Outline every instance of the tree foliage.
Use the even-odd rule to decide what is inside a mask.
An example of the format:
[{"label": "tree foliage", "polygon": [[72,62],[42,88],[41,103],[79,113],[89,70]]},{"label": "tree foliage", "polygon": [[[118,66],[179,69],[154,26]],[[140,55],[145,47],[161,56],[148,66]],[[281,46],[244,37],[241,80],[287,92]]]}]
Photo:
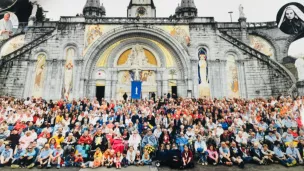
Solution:
[{"label": "tree foliage", "polygon": [[[14,12],[17,16],[19,20],[19,22],[28,22],[28,20],[31,14],[33,7],[30,1],[28,0],[18,0],[16,4],[15,4],[11,7],[6,10],[7,11]],[[45,19],[45,14],[43,8],[40,6],[38,6],[37,15],[36,13],[36,18],[38,22],[40,21],[44,21]]]}]

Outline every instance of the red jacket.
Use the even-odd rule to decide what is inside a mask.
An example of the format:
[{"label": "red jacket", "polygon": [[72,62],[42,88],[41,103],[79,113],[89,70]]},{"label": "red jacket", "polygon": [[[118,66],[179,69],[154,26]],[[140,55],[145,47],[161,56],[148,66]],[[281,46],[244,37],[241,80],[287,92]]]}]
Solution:
[{"label": "red jacket", "polygon": [[187,156],[185,151],[183,151],[182,156],[182,158],[186,160],[187,162],[191,157],[191,162],[193,159],[193,155],[191,151],[192,150],[188,150],[188,154]]},{"label": "red jacket", "polygon": [[89,136],[81,136],[78,142],[78,144],[91,144],[92,142],[92,138]]}]

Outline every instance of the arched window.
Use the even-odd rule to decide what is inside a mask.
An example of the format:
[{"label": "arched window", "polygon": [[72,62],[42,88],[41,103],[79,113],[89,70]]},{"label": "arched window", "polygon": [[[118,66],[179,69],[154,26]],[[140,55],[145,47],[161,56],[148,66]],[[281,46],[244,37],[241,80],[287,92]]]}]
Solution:
[{"label": "arched window", "polygon": [[67,47],[65,51],[65,56],[66,62],[64,68],[64,86],[63,90],[64,96],[65,99],[70,100],[73,98],[73,74],[74,64],[74,60],[76,53],[75,49],[72,47]]},{"label": "arched window", "polygon": [[199,63],[198,66],[199,90],[199,97],[201,98],[205,97],[209,97],[211,96],[210,89],[208,73],[208,65],[207,61],[208,57],[207,50],[205,48],[201,48],[198,52]]},{"label": "arched window", "polygon": [[34,85],[32,93],[32,95],[36,98],[42,97],[43,93],[45,79],[46,71],[46,54],[42,53],[37,55],[37,61],[35,69],[35,76]]},{"label": "arched window", "polygon": [[228,97],[233,98],[239,98],[239,86],[238,75],[238,71],[237,66],[235,60],[235,56],[232,54],[228,54],[227,59],[226,67],[227,79],[227,83]]}]

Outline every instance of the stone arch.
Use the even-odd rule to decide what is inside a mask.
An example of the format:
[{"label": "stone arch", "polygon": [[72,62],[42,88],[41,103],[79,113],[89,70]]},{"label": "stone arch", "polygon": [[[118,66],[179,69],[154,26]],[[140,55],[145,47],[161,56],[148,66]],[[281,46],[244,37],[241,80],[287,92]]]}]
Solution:
[{"label": "stone arch", "polygon": [[[229,52],[225,53],[226,62],[225,67],[225,75],[224,79],[226,83],[225,85],[227,85],[225,88],[226,96],[228,96],[230,98],[239,98],[240,96],[240,77],[239,68],[237,62],[237,55],[236,53],[232,51],[227,51]],[[229,59],[230,58],[232,59]]]},{"label": "stone arch", "polygon": [[209,46],[208,45],[203,43],[200,43],[196,46],[195,51],[195,55],[197,56],[198,51],[203,48],[206,49],[207,53],[210,54],[211,50]]},{"label": "stone arch", "polygon": [[66,51],[68,48],[72,48],[74,49],[76,53],[75,54],[75,58],[74,60],[81,58],[81,57],[79,49],[79,45],[78,47],[77,43],[73,42],[68,42],[64,44],[63,43],[62,50],[63,51],[61,57],[64,61],[66,59],[63,59],[65,55]]},{"label": "stone arch", "polygon": [[132,26],[130,27],[123,27],[114,29],[102,36],[96,41],[92,44],[90,48],[85,55],[84,68],[83,74],[86,79],[90,79],[90,74],[92,74],[92,69],[96,63],[98,59],[99,55],[113,43],[118,41],[125,37],[129,37],[133,36],[140,37],[148,37],[156,40],[161,42],[170,52],[174,56],[176,56],[177,63],[181,68],[184,72],[182,75],[187,76],[191,74],[190,67],[189,58],[186,51],[178,41],[173,38],[167,33],[161,29],[154,27],[150,26],[144,27],[136,27]]},{"label": "stone arch", "polygon": [[274,60],[277,61],[278,61],[278,55],[282,53],[280,53],[281,51],[281,49],[279,45],[277,44],[275,39],[274,39],[269,35],[260,31],[255,30],[253,31],[252,31],[248,34],[251,35],[260,37],[269,43],[274,49],[275,54],[274,55]]},{"label": "stone arch", "polygon": [[[108,60],[108,64],[106,64],[110,67],[116,67],[116,65],[117,61],[121,54],[121,53],[130,48],[134,45],[139,44],[145,45],[145,48],[150,51],[156,53],[154,54],[157,59],[158,65],[158,67],[163,67],[166,62],[161,56],[164,56],[164,53],[153,43],[147,40],[143,40],[137,39],[136,40],[132,39],[130,40],[124,41],[124,42],[120,44],[117,48],[114,49],[110,55],[111,56],[115,56],[115,58],[110,58],[110,60]],[[118,55],[115,55],[116,54]]]},{"label": "stone arch", "polygon": [[[42,96],[46,93],[45,91],[47,86],[46,81],[47,81],[46,78],[48,66],[47,65],[47,60],[48,56],[46,52],[41,50],[35,54],[33,60],[35,61],[33,67],[33,73],[29,73],[33,76],[31,80],[30,87],[31,91],[31,95],[38,97],[44,97]],[[44,60],[44,64],[40,67],[44,66],[42,70],[42,72],[40,72],[40,84],[43,83],[40,86],[40,93],[38,90],[35,86],[36,86],[36,82],[38,79],[37,77],[39,74],[37,75],[38,57],[41,55],[43,55],[45,59]],[[42,79],[41,77],[43,77],[43,81]],[[33,90],[35,91],[32,91]]]},{"label": "stone arch", "polygon": [[[64,96],[64,98],[69,98],[70,101],[72,96],[75,95],[75,91],[77,76],[77,72],[76,70],[78,69],[75,64],[78,57],[77,58],[78,54],[77,53],[78,51],[76,47],[72,45],[67,45],[64,49],[62,57],[64,63],[63,70],[63,79],[61,80],[63,84],[63,88],[62,88]],[[73,50],[75,54],[72,56],[70,56],[71,61],[67,60],[67,54],[69,49],[71,49]],[[64,93],[68,91],[70,93]],[[68,72],[71,70],[72,70],[72,72]],[[66,89],[68,86],[68,90]],[[65,82],[68,81],[70,82]],[[69,68],[70,67],[72,68]],[[70,86],[71,85],[73,86]]]},{"label": "stone arch", "polygon": [[238,51],[234,49],[230,49],[224,52],[224,54],[225,60],[228,56],[229,55],[233,55],[235,57],[235,61],[242,59],[241,58],[241,53]]},{"label": "stone arch", "polygon": [[[181,57],[173,50],[172,49],[169,45],[164,44],[163,40],[159,39],[156,39],[158,43],[162,43],[162,47],[163,46],[172,54],[170,55],[178,57],[175,61],[180,70],[185,71],[183,72],[183,76],[184,76],[189,73],[190,67],[187,66],[188,62],[183,55],[183,57]],[[156,37],[150,36],[148,34],[144,34],[138,35],[138,32],[137,34],[131,33],[132,34],[123,35],[117,38],[116,38],[106,45],[97,55],[98,56],[104,52],[116,42],[123,40],[127,38],[134,37],[139,37],[152,39]],[[92,68],[95,67],[94,64],[98,63],[99,57],[95,57],[91,63],[91,66]],[[89,76],[88,79],[90,79]],[[86,56],[85,58],[87,59]],[[177,43],[179,43],[178,41]],[[90,74],[92,74],[91,72]]]},{"label": "stone arch", "polygon": [[50,53],[44,48],[38,48],[34,50],[32,54],[35,54],[31,56],[30,59],[31,60],[37,60],[38,55],[42,53],[45,54],[45,55],[48,61],[49,59],[50,61]]},{"label": "stone arch", "polygon": [[204,46],[202,46],[198,48],[196,52],[196,60],[199,61],[200,60],[199,57],[199,52],[202,50],[204,50],[206,54],[207,58],[207,62],[210,61],[210,55],[209,57],[210,53],[209,49]]},{"label": "stone arch", "polygon": [[276,40],[274,38],[267,34],[263,32],[256,30],[253,31],[249,33],[252,35],[254,35],[259,36],[268,41],[276,50],[275,56],[276,55],[280,54],[281,50],[280,46],[278,45]]},{"label": "stone arch", "polygon": [[34,56],[34,60],[37,60],[38,56],[42,54],[45,55],[46,58],[48,58],[48,54],[47,51],[43,50],[39,50],[41,51],[36,52]]}]

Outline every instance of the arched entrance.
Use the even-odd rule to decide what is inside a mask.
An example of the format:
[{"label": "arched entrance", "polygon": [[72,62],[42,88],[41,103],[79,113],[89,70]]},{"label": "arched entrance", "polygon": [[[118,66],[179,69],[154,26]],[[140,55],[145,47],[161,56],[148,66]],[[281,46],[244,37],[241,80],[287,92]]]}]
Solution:
[{"label": "arched entrance", "polygon": [[[82,88],[80,94],[81,95],[92,98],[96,96],[96,85],[100,85],[105,87],[105,91],[104,95],[106,99],[120,99],[125,91],[130,95],[130,83],[132,79],[132,72],[126,63],[132,53],[132,49],[137,45],[141,47],[144,55],[143,59],[147,61],[147,65],[142,66],[140,76],[143,83],[143,98],[148,97],[153,91],[158,97],[168,93],[177,93],[178,96],[186,96],[189,89],[193,92],[190,86],[195,78],[191,76],[191,70],[189,57],[184,47],[167,33],[160,29],[152,27],[126,27],[122,28],[116,28],[115,31],[111,31],[102,36],[90,46],[86,54],[82,72],[84,76],[80,84]],[[95,73],[102,71],[105,75],[104,77],[100,77]]]}]

